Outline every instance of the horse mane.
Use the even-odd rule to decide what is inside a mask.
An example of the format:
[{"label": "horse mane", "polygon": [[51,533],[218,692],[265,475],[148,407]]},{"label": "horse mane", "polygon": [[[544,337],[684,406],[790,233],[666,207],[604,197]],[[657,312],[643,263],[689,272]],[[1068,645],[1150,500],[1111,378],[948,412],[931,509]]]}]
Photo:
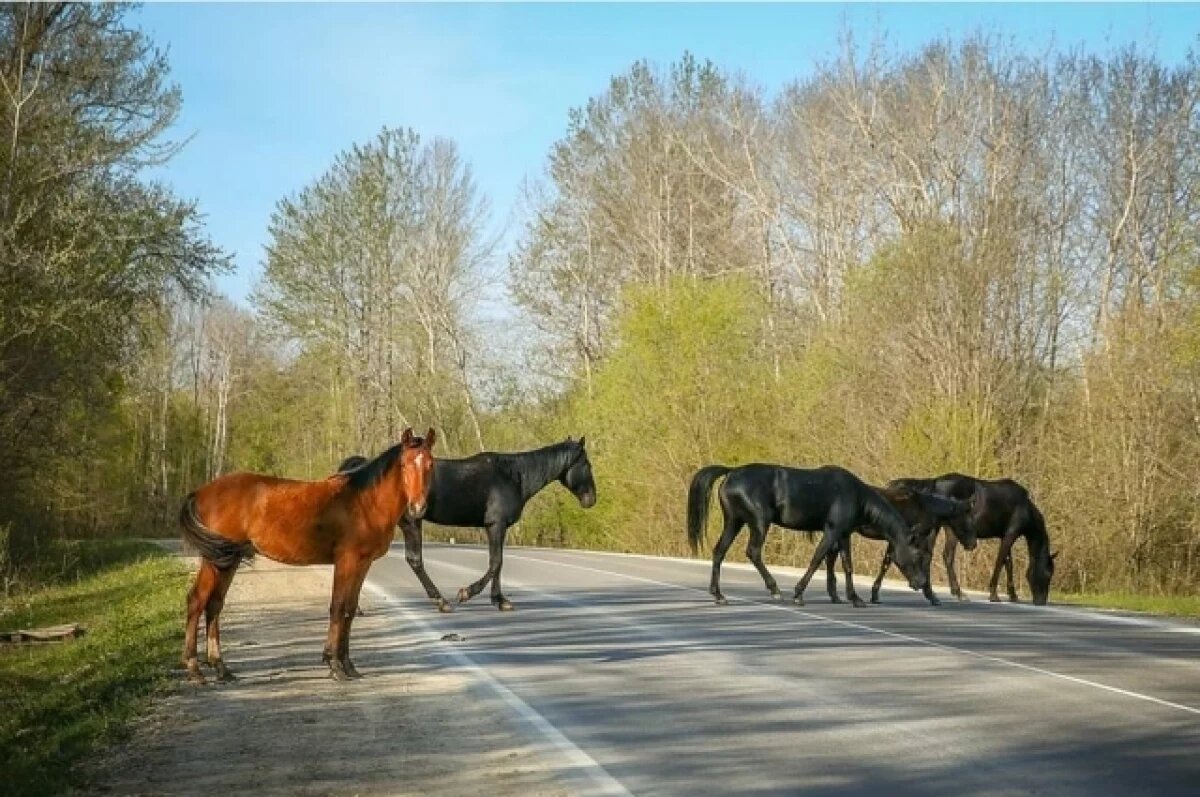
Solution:
[{"label": "horse mane", "polygon": [[522,492],[527,492],[531,495],[558,477],[573,463],[579,452],[579,444],[575,441],[567,440],[529,451],[506,453],[489,453],[521,486]]},{"label": "horse mane", "polygon": [[351,455],[341,462],[334,473],[342,474],[360,467],[368,462],[367,458],[357,455]]},{"label": "horse mane", "polygon": [[[347,476],[347,483],[351,488],[359,491],[368,489],[378,483],[391,469],[400,455],[404,447],[403,443],[397,443],[373,459],[350,470],[338,470]],[[411,442],[413,447],[423,445],[424,438],[414,437]],[[344,466],[356,457],[352,457],[343,462]]]}]

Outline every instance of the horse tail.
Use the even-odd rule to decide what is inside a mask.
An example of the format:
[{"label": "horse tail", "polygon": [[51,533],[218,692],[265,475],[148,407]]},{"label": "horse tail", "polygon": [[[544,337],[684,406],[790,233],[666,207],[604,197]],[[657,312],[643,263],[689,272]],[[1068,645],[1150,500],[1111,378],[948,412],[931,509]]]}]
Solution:
[{"label": "horse tail", "polygon": [[691,481],[688,497],[687,528],[689,544],[693,553],[698,552],[703,539],[709,507],[711,490],[716,480],[731,471],[732,468],[719,465],[711,465],[698,470]]},{"label": "horse tail", "polygon": [[236,566],[243,559],[252,559],[256,550],[251,542],[235,543],[222,537],[205,526],[197,514],[195,493],[191,493],[186,498],[180,513],[183,541],[186,547],[196,551],[220,570],[228,569]]}]

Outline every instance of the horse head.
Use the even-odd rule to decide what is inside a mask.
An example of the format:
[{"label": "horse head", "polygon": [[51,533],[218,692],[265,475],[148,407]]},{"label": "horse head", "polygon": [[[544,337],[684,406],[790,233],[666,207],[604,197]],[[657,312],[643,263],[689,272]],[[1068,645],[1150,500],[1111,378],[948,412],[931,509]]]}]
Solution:
[{"label": "horse head", "polygon": [[585,509],[594,506],[598,497],[592,471],[585,447],[585,437],[581,436],[577,442],[568,438],[567,443],[571,458],[559,479],[560,483],[574,495]]},{"label": "horse head", "polygon": [[1026,574],[1027,580],[1031,590],[1033,603],[1040,606],[1047,604],[1050,585],[1055,569],[1055,562],[1058,552],[1050,553],[1047,546],[1036,555],[1031,557]]},{"label": "horse head", "polygon": [[436,440],[436,431],[431,427],[423,438],[414,436],[411,428],[406,428],[402,434],[400,459],[401,479],[407,502],[407,514],[413,521],[423,518],[426,508],[429,489],[432,483],[433,461],[431,449]]}]

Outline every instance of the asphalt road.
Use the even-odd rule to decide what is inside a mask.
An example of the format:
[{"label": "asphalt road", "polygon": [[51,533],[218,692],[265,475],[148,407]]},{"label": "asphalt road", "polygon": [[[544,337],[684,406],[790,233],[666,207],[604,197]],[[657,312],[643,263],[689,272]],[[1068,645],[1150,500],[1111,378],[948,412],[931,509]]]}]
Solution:
[{"label": "asphalt road", "polygon": [[[744,565],[726,564],[721,585],[731,603],[718,608],[707,595],[708,565],[704,562],[512,547],[505,554],[503,587],[518,611],[498,613],[483,594],[450,615],[434,611],[397,547],[373,566],[367,588],[374,605],[396,613],[397,634],[409,634],[437,666],[464,668],[511,707],[517,728],[539,742],[570,788],[581,794],[1048,795],[1200,795],[1200,626],[1062,607],[950,602],[934,608],[898,582],[881,594],[885,604],[862,609],[828,603],[822,576],[814,579],[803,608],[770,600],[757,574]],[[430,545],[425,548],[426,568],[447,597],[485,571],[487,554],[483,547]],[[799,574],[791,569],[773,568],[786,595]],[[459,634],[464,641],[442,641],[445,634]]]}]

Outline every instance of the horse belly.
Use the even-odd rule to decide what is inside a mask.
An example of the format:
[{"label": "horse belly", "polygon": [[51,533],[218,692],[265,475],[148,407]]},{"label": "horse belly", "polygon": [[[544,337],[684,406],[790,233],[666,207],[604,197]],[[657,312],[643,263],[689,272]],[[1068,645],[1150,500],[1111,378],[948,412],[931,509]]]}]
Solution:
[{"label": "horse belly", "polygon": [[806,511],[802,508],[785,507],[779,513],[778,525],[794,530],[803,531],[820,531],[824,529],[825,523],[825,518],[815,513]]},{"label": "horse belly", "polygon": [[291,565],[333,564],[338,535],[335,522],[306,501],[291,499],[287,496],[275,494],[260,502],[256,508],[249,536],[257,551],[272,560]]}]

